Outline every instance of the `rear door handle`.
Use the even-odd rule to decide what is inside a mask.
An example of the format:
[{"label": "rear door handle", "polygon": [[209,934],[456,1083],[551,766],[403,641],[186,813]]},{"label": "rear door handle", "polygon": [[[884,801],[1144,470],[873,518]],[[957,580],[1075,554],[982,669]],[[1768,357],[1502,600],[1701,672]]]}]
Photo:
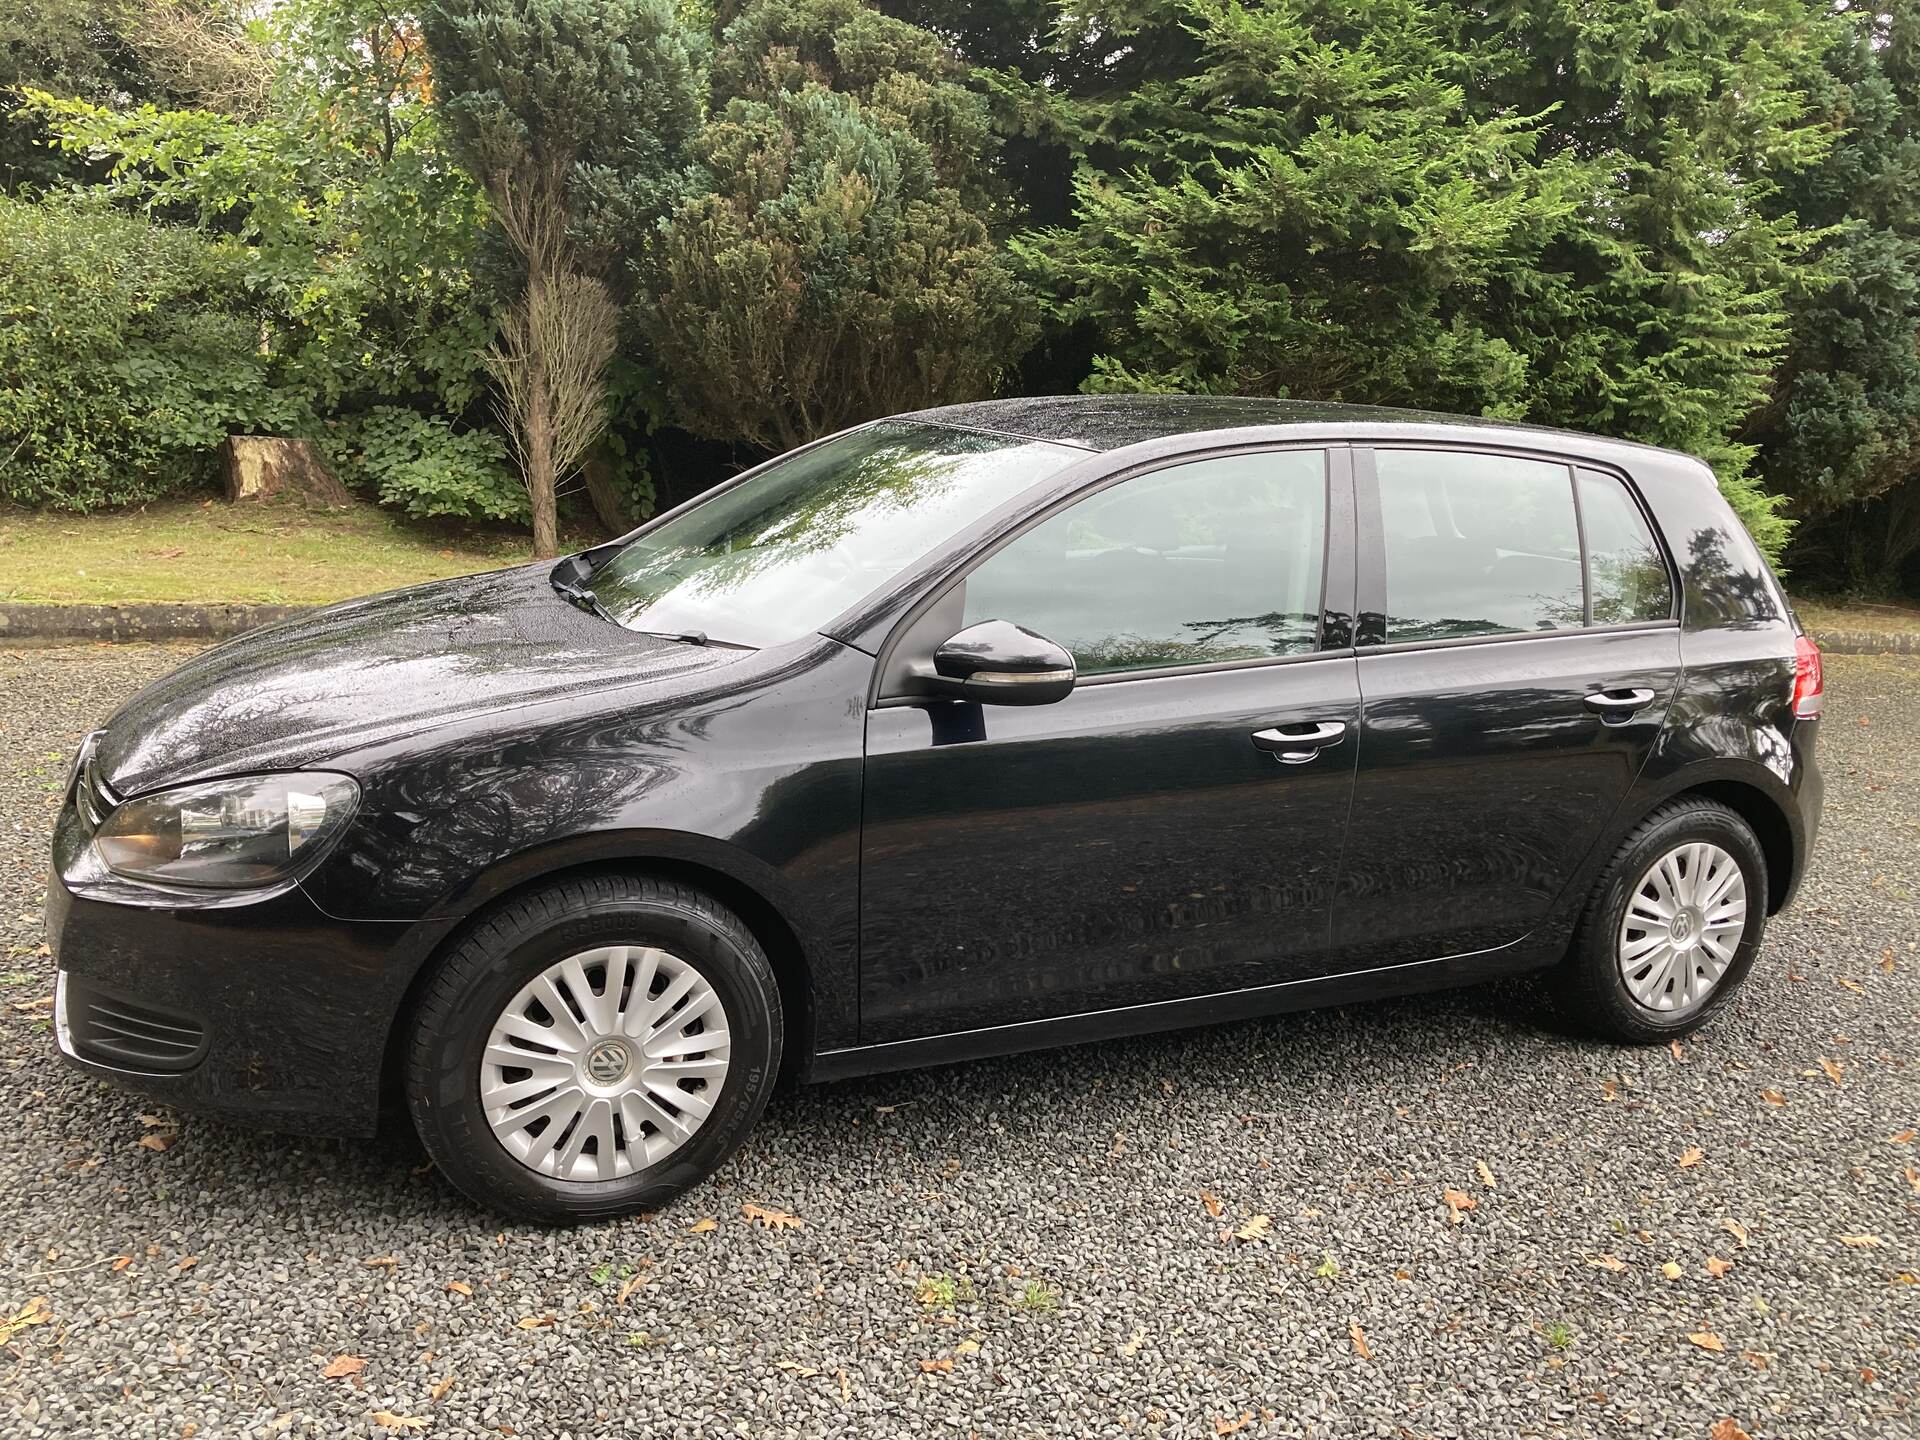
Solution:
[{"label": "rear door handle", "polygon": [[1604,718],[1623,719],[1651,704],[1655,697],[1655,691],[1648,688],[1613,688],[1592,692],[1585,696],[1584,703],[1588,709],[1601,714]]},{"label": "rear door handle", "polygon": [[1281,763],[1298,765],[1312,761],[1322,748],[1340,743],[1346,732],[1346,722],[1307,722],[1253,732],[1250,738],[1257,748],[1275,755]]}]

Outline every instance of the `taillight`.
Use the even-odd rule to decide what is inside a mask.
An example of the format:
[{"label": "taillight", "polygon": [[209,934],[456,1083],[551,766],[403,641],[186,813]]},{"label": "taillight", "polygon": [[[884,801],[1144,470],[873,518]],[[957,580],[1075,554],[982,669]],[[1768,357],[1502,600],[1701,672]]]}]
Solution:
[{"label": "taillight", "polygon": [[1823,661],[1821,652],[1815,641],[1804,635],[1796,637],[1794,677],[1792,696],[1794,715],[1803,718],[1819,717],[1823,707],[1824,691]]}]

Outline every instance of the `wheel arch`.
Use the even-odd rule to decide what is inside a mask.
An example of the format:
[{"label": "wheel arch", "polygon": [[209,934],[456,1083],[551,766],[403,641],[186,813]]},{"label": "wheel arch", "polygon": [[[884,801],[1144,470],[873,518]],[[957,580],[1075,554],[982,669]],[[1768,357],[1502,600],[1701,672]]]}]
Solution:
[{"label": "wheel arch", "polygon": [[585,858],[569,856],[547,866],[526,868],[506,884],[489,888],[432,942],[411,976],[389,1020],[383,1055],[379,1093],[383,1112],[402,1108],[404,1059],[413,1017],[421,995],[444,957],[486,916],[533,890],[569,878],[602,873],[649,877],[681,883],[703,891],[738,915],[765,952],[779,985],[784,1020],[783,1075],[805,1072],[816,1049],[818,1020],[814,970],[799,931],[785,912],[753,884],[722,866],[673,854],[636,854]]},{"label": "wheel arch", "polygon": [[1767,868],[1768,916],[1776,914],[1788,903],[1798,883],[1804,852],[1804,837],[1794,817],[1792,793],[1770,772],[1756,777],[1752,767],[1699,764],[1674,772],[1664,784],[1650,787],[1618,812],[1609,845],[1596,848],[1588,874],[1582,877],[1581,904],[1585,903],[1585,888],[1624,841],[1649,814],[1675,800],[1692,797],[1714,800],[1732,810],[1750,826],[1760,843]]},{"label": "wheel arch", "polygon": [[1776,914],[1784,907],[1796,880],[1797,841],[1784,807],[1765,791],[1747,782],[1725,778],[1708,780],[1689,787],[1666,799],[1695,796],[1715,801],[1734,811],[1750,826],[1761,845],[1767,868],[1768,916]]}]

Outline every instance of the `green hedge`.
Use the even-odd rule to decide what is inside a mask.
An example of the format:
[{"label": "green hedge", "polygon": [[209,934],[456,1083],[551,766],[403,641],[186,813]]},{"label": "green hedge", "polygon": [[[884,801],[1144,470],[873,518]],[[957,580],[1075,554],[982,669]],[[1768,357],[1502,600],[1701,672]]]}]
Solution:
[{"label": "green hedge", "polygon": [[300,407],[273,389],[243,282],[245,250],[237,244],[128,216],[80,198],[53,195],[33,205],[0,196],[0,498],[19,504],[79,510],[148,499],[206,483],[220,440],[232,430],[303,428]]}]

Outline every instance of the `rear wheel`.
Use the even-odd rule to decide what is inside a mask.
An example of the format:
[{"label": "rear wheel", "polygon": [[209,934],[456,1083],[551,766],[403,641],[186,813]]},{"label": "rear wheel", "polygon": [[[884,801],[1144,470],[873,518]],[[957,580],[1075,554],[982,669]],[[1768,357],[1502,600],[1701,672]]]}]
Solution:
[{"label": "rear wheel", "polygon": [[1551,979],[1559,1007],[1570,1020],[1602,1036],[1627,1043],[1659,1043],[1696,1030],[1724,1007],[1744,980],[1764,933],[1767,899],[1765,858],[1757,838],[1739,814],[1713,800],[1681,799],[1655,812],[1633,830],[1596,884],[1566,958]]},{"label": "rear wheel", "polygon": [[408,1067],[408,1104],[423,1143],[438,1167],[470,1198],[519,1218],[563,1222],[612,1217],[662,1205],[714,1171],[736,1149],[763,1109],[779,1067],[782,1023],[778,988],[765,955],[742,922],[712,898],[689,887],[640,877],[594,876],[563,880],[515,899],[486,917],[444,958],[416,1009]]}]

